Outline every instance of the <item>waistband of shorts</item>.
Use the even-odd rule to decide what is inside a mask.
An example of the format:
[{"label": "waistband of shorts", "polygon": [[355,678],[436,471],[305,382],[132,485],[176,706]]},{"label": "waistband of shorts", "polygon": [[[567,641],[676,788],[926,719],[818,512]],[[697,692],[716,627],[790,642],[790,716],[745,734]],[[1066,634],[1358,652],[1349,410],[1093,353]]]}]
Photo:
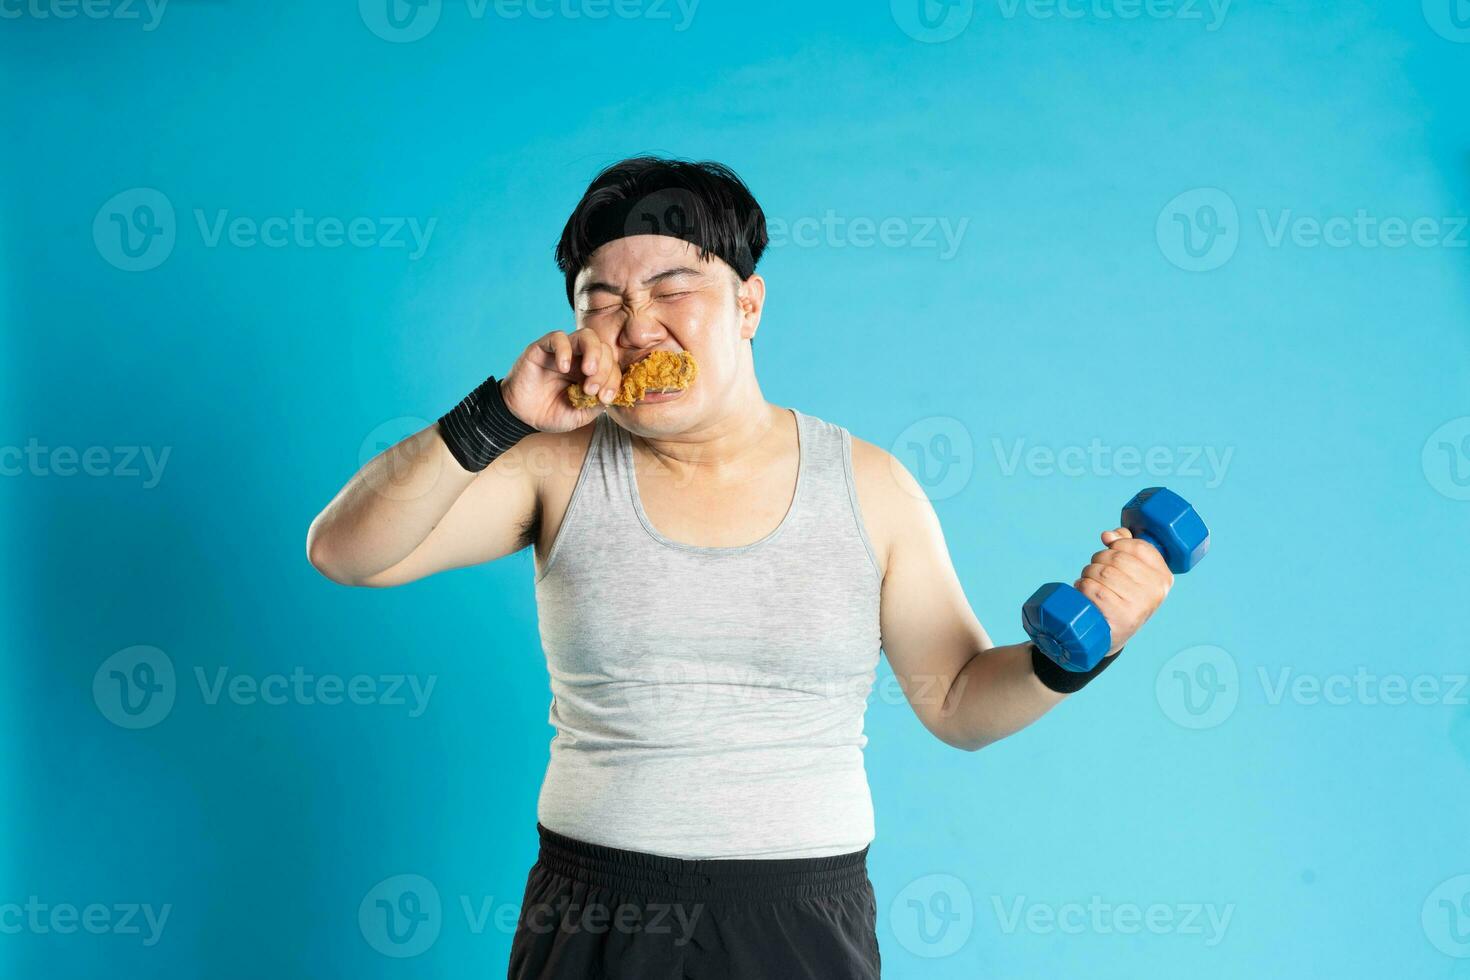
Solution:
[{"label": "waistband of shorts", "polygon": [[539,864],[551,872],[627,895],[697,901],[792,900],[841,894],[868,884],[866,864],[867,847],[855,852],[824,857],[769,859],[686,859],[608,847],[567,837],[536,824],[540,839]]}]

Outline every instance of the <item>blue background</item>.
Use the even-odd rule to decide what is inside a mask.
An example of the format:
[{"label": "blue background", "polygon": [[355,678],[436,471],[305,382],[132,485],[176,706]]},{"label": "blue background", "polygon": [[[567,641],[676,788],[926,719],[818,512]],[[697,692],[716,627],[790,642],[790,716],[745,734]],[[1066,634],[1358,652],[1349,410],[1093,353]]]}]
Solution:
[{"label": "blue background", "polygon": [[[461,977],[501,975],[511,939],[493,911],[516,907],[535,851],[534,804],[551,736],[528,553],[388,591],[341,589],[317,575],[303,556],[307,524],[368,452],[435,417],[539,334],[570,323],[551,249],[570,208],[600,166],[641,151],[726,162],[746,179],[772,221],[899,219],[897,240],[869,245],[848,226],[774,244],[761,265],[770,293],[755,360],[766,397],[836,422],[898,455],[930,485],[958,572],[977,614],[999,643],[1019,640],[1019,605],[1039,582],[1074,576],[1134,489],[1163,481],[1194,501],[1215,530],[1215,549],[1104,679],[1032,728],[975,755],[949,749],[923,731],[883,670],[867,719],[878,834],[871,856],[886,977],[1470,976],[1470,901],[1470,711],[1455,679],[1470,669],[1464,628],[1470,483],[1470,251],[1455,219],[1470,213],[1470,38],[1443,4],[1237,0],[1219,20],[1206,6],[1155,6],[1141,17],[1103,0],[1066,8],[959,3],[926,29],[914,5],[703,1],[688,19],[672,4],[623,7],[641,16],[513,16],[454,0],[396,35],[372,3],[255,4],[175,0],[150,31],[145,7],[61,20],[57,4],[7,2],[0,23],[0,445],[106,449],[112,476],[57,475],[54,455],[0,477],[7,679],[0,687],[0,903],[172,906],[163,935],[42,931],[0,915],[0,964],[7,976]],[[436,220],[428,248],[210,245],[194,218],[292,216]],[[208,702],[195,677],[433,674],[428,705]],[[424,875],[443,900],[437,937],[415,958],[382,955],[357,912],[372,890],[402,874]],[[157,724],[129,731],[92,682],[110,656],[141,644],[173,675],[176,703]],[[1230,912],[1222,937],[1205,925],[1123,935],[1107,917],[1074,930],[1010,924],[1013,907],[1065,910],[1097,901]],[[1359,213],[1435,222],[1439,243],[1387,247],[1365,231],[1341,247],[1271,236],[1278,223]],[[1438,684],[1430,704],[1272,696],[1282,672],[1322,680],[1360,670]],[[1009,463],[1014,448],[1090,446],[1169,450],[1163,475]],[[148,270],[129,271],[110,221],[137,215],[138,187],[157,190],[177,216]],[[170,452],[160,480],[126,474],[124,446]],[[923,244],[925,222],[966,223],[957,252]],[[460,902],[493,912],[477,932]]]}]

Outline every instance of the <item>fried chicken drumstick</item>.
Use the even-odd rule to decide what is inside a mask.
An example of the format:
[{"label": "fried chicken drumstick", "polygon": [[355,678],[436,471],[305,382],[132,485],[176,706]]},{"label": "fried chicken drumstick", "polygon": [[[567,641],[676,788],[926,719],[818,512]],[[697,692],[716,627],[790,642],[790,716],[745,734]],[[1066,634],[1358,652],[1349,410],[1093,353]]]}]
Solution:
[{"label": "fried chicken drumstick", "polygon": [[[683,390],[691,386],[698,374],[698,365],[689,351],[674,352],[663,350],[657,350],[633,365],[623,374],[619,392],[610,405],[630,407],[651,390]],[[599,404],[599,397],[586,395],[580,384],[573,383],[567,390],[568,399],[575,408],[593,407]]]}]

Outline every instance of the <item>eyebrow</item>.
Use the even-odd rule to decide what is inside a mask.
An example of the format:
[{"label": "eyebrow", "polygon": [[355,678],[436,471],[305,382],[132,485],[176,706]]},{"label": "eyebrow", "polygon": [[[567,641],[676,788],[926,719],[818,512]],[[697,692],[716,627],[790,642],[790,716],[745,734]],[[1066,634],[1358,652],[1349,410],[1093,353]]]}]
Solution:
[{"label": "eyebrow", "polygon": [[[681,266],[662,271],[643,281],[641,285],[645,288],[650,288],[672,277],[683,275],[702,275],[701,271],[694,268]],[[576,293],[579,297],[595,291],[618,292],[618,287],[602,281],[593,281],[582,286]]]}]

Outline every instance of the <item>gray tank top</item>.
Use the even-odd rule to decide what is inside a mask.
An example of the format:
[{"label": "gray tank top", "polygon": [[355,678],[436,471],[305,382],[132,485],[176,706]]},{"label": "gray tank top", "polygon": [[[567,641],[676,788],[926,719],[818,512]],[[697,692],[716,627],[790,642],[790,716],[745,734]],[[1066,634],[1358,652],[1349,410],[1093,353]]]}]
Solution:
[{"label": "gray tank top", "polygon": [[556,731],[538,804],[538,820],[554,832],[602,845],[683,858],[790,858],[827,856],[861,850],[874,838],[873,812],[863,760],[863,718],[880,651],[878,563],[859,516],[848,430],[792,409],[798,425],[800,458],[795,496],[781,524],[755,543],[731,547],[696,546],[667,539],[650,523],[639,498],[629,433],[604,414],[598,417],[567,511],[535,584],[540,632],[553,694],[549,718]]}]

